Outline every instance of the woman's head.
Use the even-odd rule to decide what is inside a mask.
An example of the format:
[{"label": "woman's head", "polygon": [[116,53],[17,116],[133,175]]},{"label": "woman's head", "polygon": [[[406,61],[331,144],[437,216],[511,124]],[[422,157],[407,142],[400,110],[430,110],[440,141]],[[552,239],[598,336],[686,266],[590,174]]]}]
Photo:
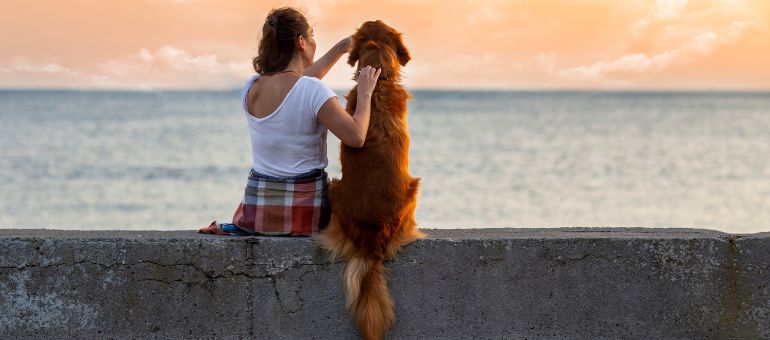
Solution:
[{"label": "woman's head", "polygon": [[259,43],[258,54],[253,60],[253,66],[256,72],[267,75],[284,70],[295,56],[300,57],[306,67],[312,64],[316,45],[313,36],[313,32],[304,15],[296,9],[285,7],[286,8],[273,9],[268,15],[263,26],[261,39]]}]

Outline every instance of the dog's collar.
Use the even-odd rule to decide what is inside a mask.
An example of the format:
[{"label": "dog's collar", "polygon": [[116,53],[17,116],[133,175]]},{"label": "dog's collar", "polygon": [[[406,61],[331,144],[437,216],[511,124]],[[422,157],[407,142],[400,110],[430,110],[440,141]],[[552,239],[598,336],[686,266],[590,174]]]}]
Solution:
[{"label": "dog's collar", "polygon": [[[391,81],[395,82],[396,81],[385,76],[380,75],[378,78],[378,81]],[[354,78],[352,79],[357,81],[357,78]]]}]

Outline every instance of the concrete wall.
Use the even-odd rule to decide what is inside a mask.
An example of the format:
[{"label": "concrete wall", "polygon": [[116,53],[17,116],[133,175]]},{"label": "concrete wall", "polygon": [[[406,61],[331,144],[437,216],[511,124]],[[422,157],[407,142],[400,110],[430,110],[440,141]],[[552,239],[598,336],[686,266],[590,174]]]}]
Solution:
[{"label": "concrete wall", "polygon": [[[736,235],[701,229],[561,228],[557,229],[502,229],[426,230],[432,237],[412,243],[396,260],[388,263],[391,290],[397,304],[397,321],[388,338],[396,339],[557,338],[625,339],[745,339],[770,338],[770,233]],[[229,237],[197,234],[193,231],[77,231],[0,229],[0,338],[169,338],[356,339],[360,335],[344,311],[341,279],[342,263],[331,263],[309,238]]]}]

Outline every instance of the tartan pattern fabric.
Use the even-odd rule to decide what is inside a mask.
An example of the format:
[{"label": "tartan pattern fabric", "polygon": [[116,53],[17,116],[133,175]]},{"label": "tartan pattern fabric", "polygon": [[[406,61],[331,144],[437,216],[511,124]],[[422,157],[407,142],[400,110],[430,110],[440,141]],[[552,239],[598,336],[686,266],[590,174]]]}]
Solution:
[{"label": "tartan pattern fabric", "polygon": [[330,207],[327,196],[328,184],[327,172],[321,170],[318,176],[296,179],[279,179],[260,175],[251,170],[243,199],[239,205],[233,217],[233,224],[244,231],[254,234],[281,236],[281,235],[304,236],[309,236],[325,227],[329,220],[330,214]]}]

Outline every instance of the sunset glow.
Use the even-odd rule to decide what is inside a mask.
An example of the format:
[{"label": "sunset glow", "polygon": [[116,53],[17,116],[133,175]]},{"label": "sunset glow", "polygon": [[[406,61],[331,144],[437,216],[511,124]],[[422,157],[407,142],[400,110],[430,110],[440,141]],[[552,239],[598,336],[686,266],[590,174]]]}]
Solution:
[{"label": "sunset glow", "polygon": [[[255,53],[258,35],[267,12],[274,7],[294,6],[305,11],[315,31],[318,57],[344,36],[350,35],[363,21],[380,19],[402,32],[414,59],[404,68],[405,82],[411,88],[606,89],[770,89],[770,0],[559,0],[415,1],[393,0],[375,2],[340,0],[303,1],[179,0],[108,0],[33,1],[6,0],[0,15],[0,88],[95,88],[99,89],[236,88],[253,72],[250,61]],[[344,88],[352,85],[350,68],[343,60],[334,67],[325,80],[333,87]]]}]

